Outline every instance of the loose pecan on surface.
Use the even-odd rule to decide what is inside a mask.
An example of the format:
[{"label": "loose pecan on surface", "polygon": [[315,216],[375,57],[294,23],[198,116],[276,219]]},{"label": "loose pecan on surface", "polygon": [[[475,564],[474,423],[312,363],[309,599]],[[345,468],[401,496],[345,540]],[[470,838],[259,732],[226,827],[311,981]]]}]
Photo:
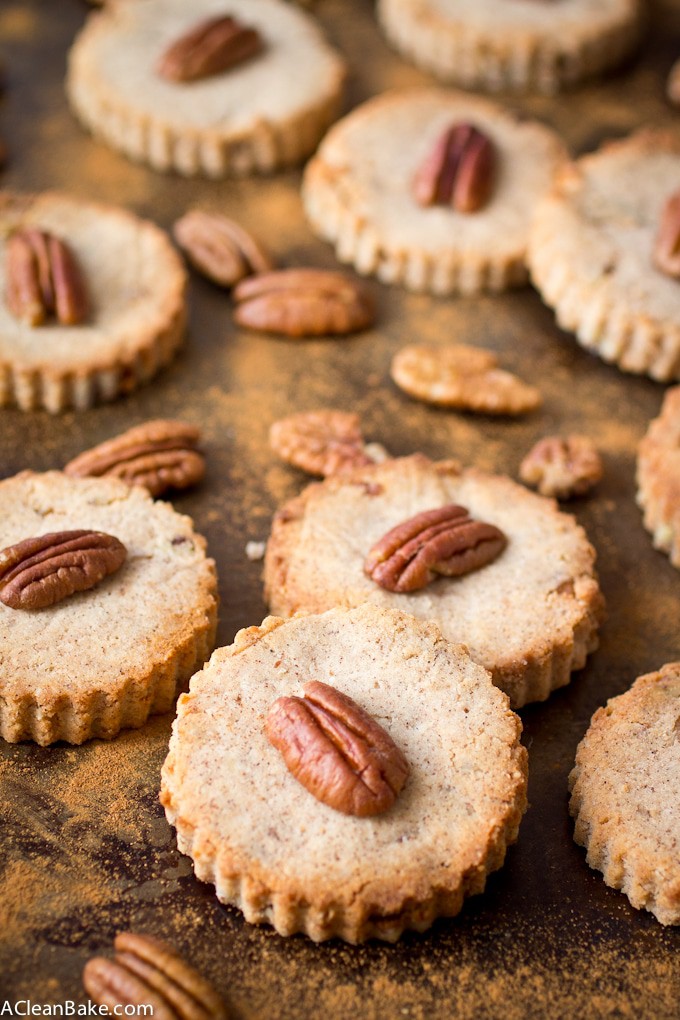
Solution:
[{"label": "loose pecan on surface", "polygon": [[7,242],[6,297],[8,308],[13,315],[30,326],[40,326],[53,314],[61,325],[75,325],[84,322],[88,312],[88,301],[84,281],[76,259],[68,245],[51,234],[31,226],[12,231]]},{"label": "loose pecan on surface", "polygon": [[275,453],[285,461],[313,475],[327,476],[346,473],[374,462],[366,452],[358,415],[337,410],[320,410],[295,414],[273,423],[270,429],[270,444]]},{"label": "loose pecan on surface", "polygon": [[236,222],[221,214],[195,209],[189,211],[174,224],[173,231],[175,239],[195,268],[215,283],[224,287],[231,287],[248,275],[268,272],[274,268],[273,260],[251,235]]},{"label": "loose pecan on surface", "polygon": [[531,449],[521,463],[519,473],[522,481],[536,488],[542,495],[565,499],[588,492],[602,478],[602,463],[597,450],[589,436],[570,435],[566,437],[552,436],[543,438]]},{"label": "loose pecan on surface", "polygon": [[96,957],[88,961],[83,971],[82,979],[85,990],[93,1001],[112,1010],[117,1006],[150,1004],[155,1020],[228,1020],[225,1005],[210,983],[184,961],[171,946],[153,937],[132,933],[119,933],[114,940],[115,959]]},{"label": "loose pecan on surface", "polygon": [[536,409],[541,403],[540,392],[511,373],[498,368],[498,359],[493,352],[463,344],[444,347],[429,345],[408,345],[397,352],[391,363],[391,375],[395,383],[410,396],[438,406],[473,412],[498,415],[521,415]]},{"label": "loose pecan on surface", "polygon": [[364,572],[375,582],[387,590],[398,593],[409,593],[425,587],[440,575],[451,577],[464,575],[485,566],[497,557],[507,544],[506,535],[495,526],[472,519],[465,508],[453,504],[441,508],[421,512],[390,530],[370,551],[364,563]]},{"label": "loose pecan on surface", "polygon": [[476,212],[485,206],[490,199],[495,177],[496,153],[494,145],[486,135],[470,124],[463,123],[452,126],[442,134],[429,154],[418,169],[413,182],[413,196],[421,206],[447,205],[462,213]]},{"label": "loose pecan on surface", "polygon": [[249,277],[237,285],[233,292],[235,303],[234,318],[237,323],[248,328],[295,337],[346,334],[368,328],[374,321],[375,314],[373,304],[365,288],[344,273],[315,269],[288,269]]},{"label": "loose pecan on surface", "polygon": [[206,19],[193,27],[174,42],[165,50],[156,66],[157,73],[167,80],[179,83],[189,82],[216,75],[249,59],[262,51],[264,44],[261,36],[256,29],[243,25],[233,17],[225,15]]},{"label": "loose pecan on surface", "polygon": [[179,421],[159,419],[138,425],[76,457],[65,466],[64,472],[72,477],[105,476],[118,477],[130,485],[143,485],[155,498],[170,489],[183,489],[198,483],[205,474],[205,459],[196,448],[200,438],[200,430],[195,426]]},{"label": "loose pecan on surface", "polygon": [[359,817],[368,817],[383,813],[392,805],[405,783],[409,773],[409,766],[403,754],[385,730],[352,699],[329,685],[316,681],[305,683],[302,697],[281,697],[271,706],[264,729],[270,743],[281,752],[288,769],[302,785],[320,801],[341,812]]},{"label": "loose pecan on surface", "polygon": [[666,200],[662,211],[653,251],[653,263],[662,273],[680,280],[680,190],[675,192]]},{"label": "loose pecan on surface", "polygon": [[125,546],[114,536],[89,530],[74,530],[47,534],[24,540],[0,551],[0,600],[12,609],[37,610],[58,603],[74,593],[91,589],[106,576],[118,570],[125,560],[127,553]]}]

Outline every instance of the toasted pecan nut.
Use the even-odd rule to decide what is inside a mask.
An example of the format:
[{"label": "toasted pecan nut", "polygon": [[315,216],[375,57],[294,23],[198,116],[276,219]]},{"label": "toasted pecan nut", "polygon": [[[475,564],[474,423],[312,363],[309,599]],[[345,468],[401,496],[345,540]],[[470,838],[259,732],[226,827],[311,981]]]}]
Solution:
[{"label": "toasted pecan nut", "polygon": [[233,293],[235,304],[234,319],[240,326],[295,337],[349,334],[367,328],[373,324],[375,316],[373,304],[365,288],[344,273],[314,269],[288,269],[249,277],[237,285]]},{"label": "toasted pecan nut", "polygon": [[498,360],[492,352],[462,344],[444,347],[430,345],[408,345],[397,352],[391,363],[391,375],[396,385],[414,398],[439,406],[486,414],[519,415],[535,410],[541,403],[540,392],[511,373],[498,368]]},{"label": "toasted pecan nut", "polygon": [[653,263],[662,273],[680,280],[680,190],[673,193],[666,201],[663,208],[653,250]]},{"label": "toasted pecan nut", "polygon": [[579,435],[570,435],[566,437],[552,436],[543,438],[530,450],[521,463],[519,473],[521,480],[534,487],[543,495],[563,499],[585,494],[601,479],[603,472],[601,458],[590,437]]},{"label": "toasted pecan nut", "polygon": [[74,593],[91,589],[105,577],[119,569],[126,559],[127,549],[116,537],[104,533],[87,530],[76,530],[48,534],[24,540],[0,551],[0,601],[12,609],[37,610],[56,604]]},{"label": "toasted pecan nut", "polygon": [[348,473],[358,468],[375,462],[367,452],[360,428],[358,415],[337,410],[320,410],[294,414],[272,424],[269,435],[271,448],[285,461],[313,475],[327,476]]},{"label": "toasted pecan nut", "polygon": [[220,286],[231,287],[248,275],[268,272],[274,268],[274,263],[270,256],[254,238],[236,222],[221,214],[195,209],[189,211],[174,224],[173,233],[177,242],[197,270]]},{"label": "toasted pecan nut", "polygon": [[465,508],[452,504],[441,508],[419,513],[389,531],[370,551],[364,563],[364,573],[382,587],[395,593],[408,593],[425,587],[440,575],[451,577],[464,575],[485,566],[497,557],[507,544],[506,535],[495,526],[472,519]]},{"label": "toasted pecan nut", "polygon": [[266,737],[283,755],[287,768],[303,786],[319,800],[338,811],[359,817],[368,817],[383,813],[391,807],[409,775],[409,766],[403,754],[386,731],[352,699],[325,683],[311,681],[304,685],[302,697],[281,697],[272,705],[265,724]]},{"label": "toasted pecan nut", "polygon": [[7,242],[7,284],[6,299],[9,310],[17,318],[32,327],[42,325],[53,314],[62,325],[75,325],[84,321],[88,312],[88,301],[84,281],[78,264],[71,250],[65,243],[49,233],[33,228],[22,228],[13,232]]},{"label": "toasted pecan nut", "polygon": [[183,489],[198,483],[205,474],[205,458],[196,448],[200,438],[200,430],[195,426],[179,421],[158,419],[146,422],[77,456],[65,466],[64,472],[71,476],[110,476],[120,478],[129,485],[141,485],[155,498],[170,489]]},{"label": "toasted pecan nut", "polygon": [[157,74],[170,81],[180,83],[190,82],[218,74],[247,60],[261,52],[264,44],[262,38],[256,29],[242,25],[237,19],[227,15],[209,18],[201,22],[170,45],[162,55],[156,66]]},{"label": "toasted pecan nut", "polygon": [[226,1020],[227,1014],[223,1001],[210,984],[168,945],[157,939],[132,933],[117,934],[114,944],[116,954],[113,960],[99,957],[89,960],[83,971],[83,986],[92,1000],[113,1010],[114,1006],[152,1004],[154,1017],[161,1020]]},{"label": "toasted pecan nut", "polygon": [[421,165],[414,179],[413,186],[414,199],[422,206],[439,205],[452,206],[457,212],[466,213],[476,212],[488,203],[494,184],[496,157],[495,147],[488,137],[472,125],[463,123],[452,126],[439,138],[431,152]]}]

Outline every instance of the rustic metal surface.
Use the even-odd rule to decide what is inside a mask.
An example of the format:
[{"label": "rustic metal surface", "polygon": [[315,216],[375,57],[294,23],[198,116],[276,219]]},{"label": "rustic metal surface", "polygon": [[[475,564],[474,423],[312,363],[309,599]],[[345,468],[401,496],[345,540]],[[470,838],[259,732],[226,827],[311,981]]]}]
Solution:
[{"label": "rustic metal surface", "polygon": [[[171,719],[165,716],[108,744],[40,749],[30,744],[0,747],[0,807],[4,872],[0,885],[0,999],[30,996],[34,1002],[85,1001],[78,978],[86,958],[109,947],[115,931],[127,927],[166,936],[217,982],[238,1017],[504,1017],[676,1017],[680,992],[679,936],[605,886],[571,839],[565,786],[575,750],[593,712],[608,697],[624,691],[636,676],[680,657],[678,614],[680,575],[652,548],[634,501],[634,450],[650,418],[657,414],[664,389],[648,380],[625,376],[590,356],[555,328],[552,316],[531,289],[480,300],[437,300],[371,284],[381,314],[376,330],[348,340],[295,342],[235,331],[226,294],[195,276],[191,277],[191,332],[180,358],[154,382],[125,400],[76,416],[0,410],[0,474],[60,466],[82,449],[150,416],[175,416],[198,422],[205,430],[210,472],[200,489],[174,502],[193,516],[218,564],[222,601],[219,644],[264,616],[259,565],[244,555],[246,541],[265,539],[272,511],[306,481],[275,461],[265,439],[271,420],[297,409],[338,406],[359,411],[368,435],[397,455],[420,449],[433,457],[451,456],[516,477],[519,460],[534,441],[550,431],[579,430],[590,434],[604,453],[605,477],[594,495],[572,507],[595,545],[609,610],[600,649],[567,689],[522,712],[530,758],[530,809],[504,868],[455,920],[439,922],[426,936],[407,935],[397,946],[315,946],[303,937],[287,939],[244,923],[238,911],[220,907],[211,889],[195,880],[156,799]],[[298,173],[244,182],[208,183],[158,176],[91,140],[70,116],[62,88],[67,48],[88,12],[81,0],[1,0],[0,39],[9,84],[0,108],[0,132],[12,154],[1,183],[24,190],[54,187],[128,206],[166,226],[196,200],[210,200],[254,230],[288,264],[334,265],[333,254],[306,228],[298,197]],[[541,387],[543,410],[515,423],[436,411],[408,400],[388,380],[389,357],[403,342],[469,341],[499,350],[504,365]],[[576,154],[642,124],[677,124],[678,116],[664,101],[664,76],[680,49],[677,12],[658,9],[640,55],[610,79],[558,99],[515,99],[513,105],[556,126]],[[351,65],[349,105],[387,87],[428,80],[388,51],[375,27],[368,0],[319,0],[317,14]]]}]

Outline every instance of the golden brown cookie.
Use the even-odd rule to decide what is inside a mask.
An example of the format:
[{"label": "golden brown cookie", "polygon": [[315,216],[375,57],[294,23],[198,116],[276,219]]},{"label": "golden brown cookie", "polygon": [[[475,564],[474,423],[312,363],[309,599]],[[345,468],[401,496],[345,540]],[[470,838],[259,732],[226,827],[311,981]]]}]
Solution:
[{"label": "golden brown cookie", "polygon": [[[399,609],[438,624],[447,639],[467,645],[473,658],[491,672],[494,682],[509,695],[513,706],[547,698],[553,689],[568,684],[572,670],[580,669],[596,644],[603,603],[594,570],[595,554],[582,529],[551,501],[531,493],[508,478],[462,468],[452,460],[435,464],[420,454],[364,468],[347,477],[333,477],[307,487],[300,496],[285,504],[275,517],[265,559],[265,593],[272,611],[280,616],[323,611],[334,606],[353,606],[366,602]],[[418,514],[453,504],[466,508],[473,519],[499,528],[508,540],[505,549],[491,563],[461,577],[439,577],[422,590],[405,593],[385,590],[364,572],[368,554],[390,530]]]},{"label": "golden brown cookie", "polygon": [[88,528],[118,538],[128,551],[124,566],[91,590],[83,591],[47,608],[32,611],[11,608],[0,603],[0,641],[4,657],[0,689],[0,734],[10,742],[30,739],[44,746],[61,739],[77,745],[92,737],[112,738],[123,728],[142,726],[149,715],[171,710],[178,689],[205,660],[213,647],[217,612],[215,565],[205,554],[205,540],[193,530],[193,522],[164,503],[154,502],[144,490],[109,478],[72,478],[55,471],[42,474],[26,472],[0,482],[0,512],[3,548],[31,537]]},{"label": "golden brown cookie", "polygon": [[[343,60],[328,46],[315,20],[291,4],[275,0],[230,0],[226,6],[214,0],[120,0],[91,15],[70,52],[67,89],[72,107],[85,126],[106,143],[154,169],[216,178],[272,171],[298,162],[309,154],[339,111],[345,74]],[[263,46],[252,58],[214,74],[188,82],[167,81],[156,69],[162,56],[178,39],[216,15],[229,15],[260,35]]]},{"label": "golden brown cookie", "polygon": [[680,924],[680,719],[680,663],[674,662],[637,679],[629,691],[613,699],[595,713],[588,731],[578,747],[575,766],[570,776],[571,801],[570,810],[575,819],[574,839],[586,848],[588,865],[601,871],[607,885],[625,892],[634,908],[650,910],[663,925]]},{"label": "golden brown cookie", "polygon": [[[186,319],[185,295],[186,277],[181,261],[164,232],[155,225],[119,208],[89,202],[53,191],[31,196],[6,192],[0,195],[0,405],[17,406],[23,410],[45,409],[53,413],[72,408],[78,411],[128,392],[152,378],[173,357],[183,338]],[[68,245],[77,260],[87,292],[87,310],[83,322],[65,325],[53,317],[35,326],[14,314],[8,302],[8,236],[25,229],[47,232]]]},{"label": "golden brown cookie", "polygon": [[[375,937],[394,942],[405,929],[426,930],[436,917],[456,915],[465,896],[483,891],[487,874],[502,865],[508,845],[514,841],[526,802],[526,753],[519,743],[521,724],[483,669],[471,662],[466,650],[446,642],[437,627],[392,609],[368,605],[285,621],[273,618],[239,633],[233,646],[217,650],[206,667],[192,679],[190,693],[182,696],[162,777],[161,799],[170,822],[176,827],[179,849],[192,858],[197,878],[215,885],[218,899],[241,909],[249,923],[270,923],[282,936],[303,932],[316,941],[337,937],[356,943]],[[409,773],[391,808],[368,818],[342,812],[321,801],[290,772],[281,753],[267,738],[265,720],[280,697],[298,697],[311,679],[332,686],[381,726],[406,759]]]},{"label": "golden brown cookie", "polygon": [[654,546],[668,554],[673,565],[680,568],[680,386],[668,390],[665,396],[660,415],[652,421],[638,448],[637,467],[637,500],[644,513],[644,526],[652,534]]}]

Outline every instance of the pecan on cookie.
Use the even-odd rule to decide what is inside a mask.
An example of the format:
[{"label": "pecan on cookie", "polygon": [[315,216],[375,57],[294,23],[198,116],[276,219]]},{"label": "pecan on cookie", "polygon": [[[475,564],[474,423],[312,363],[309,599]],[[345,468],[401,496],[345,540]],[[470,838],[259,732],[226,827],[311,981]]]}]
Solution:
[{"label": "pecan on cookie", "polygon": [[157,74],[170,81],[181,83],[194,81],[218,74],[247,60],[261,52],[264,40],[256,29],[242,25],[235,17],[224,15],[209,18],[202,21],[171,44],[162,55],[157,65]]},{"label": "pecan on cookie", "polygon": [[71,249],[67,244],[50,233],[30,226],[14,230],[7,241],[7,283],[6,298],[9,311],[18,319],[32,327],[44,324],[51,315],[62,325],[75,325],[84,322],[88,312],[87,292],[81,270]]},{"label": "pecan on cookie", "polygon": [[451,205],[457,212],[472,213],[484,207],[489,201],[494,183],[496,156],[495,148],[488,136],[470,124],[460,123],[447,129],[419,168],[413,182],[413,196],[421,206],[440,205]]}]

